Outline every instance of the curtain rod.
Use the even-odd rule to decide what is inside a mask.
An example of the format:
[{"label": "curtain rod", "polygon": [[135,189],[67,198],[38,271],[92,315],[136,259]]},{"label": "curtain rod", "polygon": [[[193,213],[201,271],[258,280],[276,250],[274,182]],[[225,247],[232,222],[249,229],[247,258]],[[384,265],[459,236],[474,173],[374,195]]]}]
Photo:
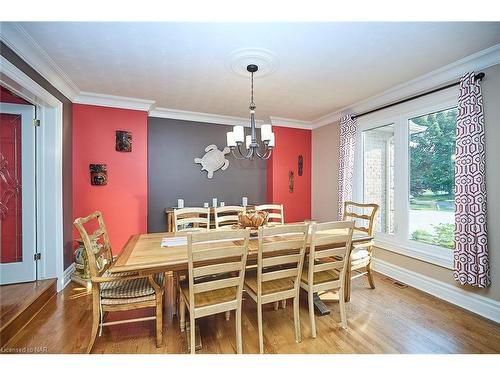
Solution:
[{"label": "curtain rod", "polygon": [[[407,102],[433,93],[453,87],[459,85],[461,81],[458,81],[426,92],[394,102],[362,113],[355,115],[351,116],[352,119],[355,119],[387,108]],[[481,72],[474,76],[476,80],[481,81],[485,77],[485,73]]]}]

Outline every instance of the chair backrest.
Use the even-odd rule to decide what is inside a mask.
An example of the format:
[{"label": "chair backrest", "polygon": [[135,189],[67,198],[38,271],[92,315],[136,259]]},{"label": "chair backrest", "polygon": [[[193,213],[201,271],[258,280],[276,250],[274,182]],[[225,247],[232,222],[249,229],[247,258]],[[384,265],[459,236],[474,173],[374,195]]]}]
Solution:
[{"label": "chair backrest", "polygon": [[[285,294],[290,291],[297,291],[300,286],[300,278],[304,261],[305,250],[307,242],[309,224],[291,224],[273,227],[260,227],[258,233],[258,242],[259,246],[258,251],[257,274],[257,295],[262,297],[263,283],[276,281],[281,279],[292,278],[293,282],[288,290],[283,290],[278,293]],[[262,303],[271,302],[262,299]],[[289,298],[290,294],[282,297]]]},{"label": "chair backrest", "polygon": [[217,207],[214,209],[215,217],[215,227],[217,228],[238,223],[238,214],[245,211],[245,207],[241,206],[225,206],[223,207]]},{"label": "chair backrest", "polygon": [[[348,261],[350,255],[354,225],[353,221],[336,221],[317,224],[313,224],[311,230],[308,272],[308,285],[313,286],[319,285],[313,283],[315,273],[327,271],[332,271],[339,274],[338,281],[332,283],[339,285],[330,285],[335,287],[343,285],[345,273],[347,269]],[[330,280],[324,284],[332,284]]]},{"label": "chair backrest", "polygon": [[[188,273],[190,306],[195,307],[196,295],[206,292],[219,290],[227,288],[236,288],[236,300],[222,302],[218,309],[217,305],[213,305],[210,312],[208,306],[202,306],[206,313],[214,314],[226,310],[227,305],[234,302],[241,303],[250,231],[246,229],[237,230],[194,232],[187,234],[188,254]],[[195,317],[200,316],[195,312]]]},{"label": "chair backrest", "polygon": [[[344,221],[353,220],[355,224],[354,225],[354,229],[364,232],[371,236],[373,236],[374,231],[375,217],[379,208],[379,205],[373,203],[369,204],[363,203],[358,203],[350,201],[346,201],[344,204],[344,212],[343,219]],[[358,222],[362,220],[362,224]]]},{"label": "chair backrest", "polygon": [[95,212],[86,217],[75,219],[74,224],[83,242],[88,263],[89,271],[91,277],[99,277],[108,269],[112,262],[113,258],[109,238],[101,211],[95,211]]},{"label": "chair backrest", "polygon": [[174,215],[174,232],[185,231],[190,231],[203,230],[210,229],[210,208],[200,207],[194,207],[188,208],[174,209],[173,213]]},{"label": "chair backrest", "polygon": [[284,224],[284,216],[283,205],[281,204],[265,204],[263,205],[259,205],[255,206],[255,210],[261,211],[265,211],[269,213],[268,218],[268,222],[273,223],[277,223]]}]

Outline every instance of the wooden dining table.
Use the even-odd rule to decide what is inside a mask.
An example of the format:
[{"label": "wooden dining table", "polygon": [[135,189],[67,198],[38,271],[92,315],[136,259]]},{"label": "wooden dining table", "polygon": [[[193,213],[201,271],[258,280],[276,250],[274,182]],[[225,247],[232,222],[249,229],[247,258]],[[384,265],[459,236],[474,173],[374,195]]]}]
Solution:
[{"label": "wooden dining table", "polygon": [[[131,272],[136,272],[145,276],[157,273],[188,270],[188,258],[187,245],[163,247],[161,246],[163,238],[174,237],[185,237],[187,232],[163,232],[159,233],[136,234],[131,236],[121,252],[108,270],[110,273]],[[251,237],[249,244],[249,250],[247,261],[249,265],[256,264],[258,248],[258,241],[256,237]],[[364,232],[355,230],[353,236],[352,245],[371,241],[373,238]],[[319,295],[315,295],[315,307],[319,315],[328,315],[330,311],[321,299]],[[349,288],[351,279],[350,268],[349,266],[346,274],[346,287]],[[279,241],[281,237],[274,237],[272,241]],[[346,234],[340,230],[337,230],[339,235]],[[289,235],[285,239],[290,240]]]}]

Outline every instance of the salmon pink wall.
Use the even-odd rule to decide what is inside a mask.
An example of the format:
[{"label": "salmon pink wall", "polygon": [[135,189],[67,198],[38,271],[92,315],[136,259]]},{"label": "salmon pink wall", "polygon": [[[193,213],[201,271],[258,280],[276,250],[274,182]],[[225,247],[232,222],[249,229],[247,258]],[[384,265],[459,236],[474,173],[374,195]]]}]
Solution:
[{"label": "salmon pink wall", "polygon": [[[147,232],[147,112],[87,105],[73,104],[73,212],[74,218],[88,215],[97,209],[103,213],[114,255],[119,253],[131,234]],[[89,164],[93,163],[100,164],[107,164],[108,184],[104,186],[94,186],[90,184]],[[124,130],[132,132],[132,152],[121,152],[115,151],[115,130]]]},{"label": "salmon pink wall", "polygon": [[[267,169],[267,197],[269,202],[276,203],[282,203],[284,207],[285,222],[293,222],[307,220],[311,218],[311,131],[307,130],[276,126],[273,126],[276,140],[276,147],[271,158],[268,160]],[[294,172],[294,190],[291,194],[289,191],[289,180],[288,175],[290,170]],[[303,176],[298,176],[298,156],[303,155]]]}]

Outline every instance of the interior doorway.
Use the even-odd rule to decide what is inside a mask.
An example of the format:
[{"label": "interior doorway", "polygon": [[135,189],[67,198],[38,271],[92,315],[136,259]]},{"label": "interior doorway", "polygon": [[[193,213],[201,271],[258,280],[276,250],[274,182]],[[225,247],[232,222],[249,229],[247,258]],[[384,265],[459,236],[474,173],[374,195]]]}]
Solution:
[{"label": "interior doorway", "polygon": [[32,281],[37,280],[36,207],[36,129],[34,125],[35,113],[35,107],[29,103],[15,102],[9,97],[14,94],[2,87],[0,99],[0,285]]},{"label": "interior doorway", "polygon": [[[62,102],[19,69],[4,57],[0,55],[0,85],[17,97],[34,106],[23,106],[21,102],[12,104],[30,108],[31,112],[22,114],[20,118],[21,140],[17,142],[27,147],[30,142],[34,143],[33,156],[25,159],[33,161],[33,165],[25,164],[24,155],[21,154],[21,169],[18,173],[21,177],[21,219],[15,223],[22,222],[21,229],[16,232],[16,236],[22,235],[22,262],[30,260],[32,264],[26,267],[26,275],[24,271],[16,272],[19,280],[27,280],[29,271],[29,278],[39,280],[57,279],[57,290],[61,291],[69,280],[70,268],[65,274],[63,258],[63,221],[62,176]],[[2,276],[6,275],[6,282],[16,282],[14,277],[0,269]],[[37,124],[33,124],[33,108],[36,112]],[[33,240],[33,245],[23,245],[29,238]],[[19,108],[15,108],[11,114],[19,116]],[[24,221],[29,218],[35,220],[34,225]],[[25,211],[30,207],[34,207],[34,213]],[[4,105],[3,111],[8,111]],[[22,123],[26,120],[26,126]],[[21,263],[18,261],[9,263]]]}]

